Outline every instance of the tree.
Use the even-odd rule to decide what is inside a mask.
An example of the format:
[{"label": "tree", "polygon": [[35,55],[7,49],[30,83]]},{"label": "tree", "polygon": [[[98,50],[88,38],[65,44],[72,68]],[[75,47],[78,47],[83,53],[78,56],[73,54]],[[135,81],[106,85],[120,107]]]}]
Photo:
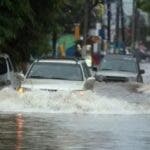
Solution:
[{"label": "tree", "polygon": [[4,45],[7,40],[14,39],[16,38],[16,35],[19,30],[22,29],[25,24],[25,18],[27,21],[27,19],[31,21],[32,20],[32,16],[30,14],[31,10],[30,8],[29,1],[27,0],[22,0],[21,2],[18,0],[14,0],[13,2],[10,0],[1,0],[0,3],[0,49],[2,45]]},{"label": "tree", "polygon": [[137,7],[141,9],[146,12],[150,13],[150,4],[149,0],[138,0],[137,3]]},{"label": "tree", "polygon": [[[8,53],[12,58],[16,64],[24,62],[28,62],[31,54],[39,57],[42,53],[46,53],[53,49],[55,49],[56,41],[59,35],[65,31],[70,31],[76,22],[83,24],[84,16],[84,5],[87,0],[76,0],[78,1],[70,0],[14,0],[0,0],[0,51],[3,52]],[[90,8],[91,10],[100,0],[90,0],[91,3]],[[53,42],[53,47],[50,46],[50,42],[51,38]]]},{"label": "tree", "polygon": [[67,0],[54,0],[56,1],[50,0],[16,0],[1,0],[0,3],[0,23],[1,21],[0,28],[0,50],[1,52],[5,52],[12,56],[13,60],[18,63],[21,62],[25,62],[29,61],[30,55],[31,52],[36,54],[43,53],[43,51],[46,51],[50,49],[49,42],[50,38],[50,34],[55,30],[56,30],[57,24],[56,22],[60,14],[59,13],[62,7]]}]

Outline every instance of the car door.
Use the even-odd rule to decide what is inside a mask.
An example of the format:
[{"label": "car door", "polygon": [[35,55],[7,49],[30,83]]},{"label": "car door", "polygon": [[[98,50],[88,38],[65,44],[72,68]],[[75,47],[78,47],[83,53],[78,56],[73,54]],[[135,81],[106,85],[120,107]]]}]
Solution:
[{"label": "car door", "polygon": [[13,65],[9,57],[7,58],[8,72],[8,80],[12,86],[13,87],[15,88],[19,87],[20,83],[18,77],[17,79],[17,74],[15,73]]},{"label": "car door", "polygon": [[0,57],[0,85],[4,85],[6,82],[8,78],[8,70],[7,59],[6,61],[5,57]]}]

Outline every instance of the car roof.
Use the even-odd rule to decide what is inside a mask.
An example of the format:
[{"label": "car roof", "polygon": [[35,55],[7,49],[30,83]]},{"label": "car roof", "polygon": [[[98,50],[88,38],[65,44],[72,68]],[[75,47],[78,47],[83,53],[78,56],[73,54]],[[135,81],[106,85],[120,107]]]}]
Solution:
[{"label": "car roof", "polygon": [[48,62],[46,63],[51,62],[55,63],[53,62],[58,63],[69,63],[74,64],[84,62],[85,60],[81,58],[76,58],[72,57],[74,58],[70,57],[72,58],[68,57],[61,58],[59,57],[43,57],[45,58],[41,58],[35,61],[36,62]]},{"label": "car roof", "polygon": [[105,55],[104,58],[107,59],[112,59],[125,60],[129,60],[136,61],[136,57],[135,59],[132,55],[127,55],[113,54],[107,54],[109,55]]},{"label": "car roof", "polygon": [[0,53],[0,57],[6,58],[5,59],[9,57],[7,54],[3,53],[1,55]]}]

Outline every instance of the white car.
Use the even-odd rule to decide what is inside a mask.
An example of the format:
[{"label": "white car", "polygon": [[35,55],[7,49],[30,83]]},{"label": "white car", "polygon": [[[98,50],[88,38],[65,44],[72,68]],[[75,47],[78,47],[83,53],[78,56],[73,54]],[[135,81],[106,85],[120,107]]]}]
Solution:
[{"label": "white car", "polygon": [[44,59],[36,60],[31,66],[27,72],[19,90],[22,91],[35,90],[39,90],[58,91],[73,91],[88,90],[92,90],[94,86],[95,80],[94,76],[93,78],[87,65],[84,60],[64,58],[54,58],[46,59],[48,58]]},{"label": "white car", "polygon": [[111,81],[118,82],[116,81],[123,82],[143,82],[142,74],[146,71],[142,70],[141,71],[139,64],[137,60],[131,56],[125,55],[119,55],[115,54],[117,55],[108,55],[104,56],[104,57],[95,75],[96,80],[99,81],[106,81],[106,82]]},{"label": "white car", "polygon": [[0,85],[1,87],[8,86],[12,86],[13,88],[17,88],[21,85],[19,85],[20,83],[18,77],[17,79],[17,74],[14,70],[14,68],[11,61],[9,56],[6,54],[0,54]]}]

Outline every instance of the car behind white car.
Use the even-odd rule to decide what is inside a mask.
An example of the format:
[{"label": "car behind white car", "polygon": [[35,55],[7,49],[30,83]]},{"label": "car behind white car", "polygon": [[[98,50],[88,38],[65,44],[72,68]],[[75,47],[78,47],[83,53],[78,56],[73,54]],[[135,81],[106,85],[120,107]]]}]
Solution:
[{"label": "car behind white car", "polygon": [[103,59],[98,70],[95,75],[97,81],[104,81],[109,82],[107,81],[122,82],[141,82],[142,84],[143,80],[142,75],[145,71],[140,69],[140,68],[139,64],[137,60],[131,56],[125,55],[106,55]]}]

